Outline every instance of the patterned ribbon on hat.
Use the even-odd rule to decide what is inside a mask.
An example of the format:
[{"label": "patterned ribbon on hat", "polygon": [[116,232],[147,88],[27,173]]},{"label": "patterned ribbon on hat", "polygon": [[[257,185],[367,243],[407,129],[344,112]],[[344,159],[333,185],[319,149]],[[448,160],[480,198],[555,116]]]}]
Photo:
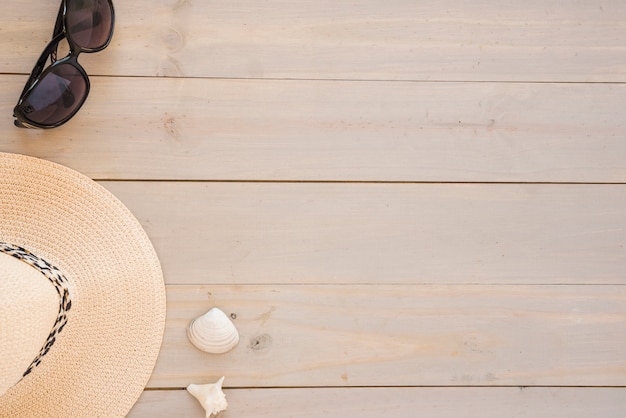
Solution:
[{"label": "patterned ribbon on hat", "polygon": [[69,292],[67,280],[57,267],[38,257],[22,247],[0,242],[0,252],[10,255],[22,261],[36,269],[46,277],[54,286],[59,296],[59,313],[51,331],[39,353],[23,375],[23,377],[31,373],[33,369],[41,363],[42,359],[49,351],[52,346],[55,342],[58,335],[63,329],[68,322],[67,313],[71,308],[71,300]]}]

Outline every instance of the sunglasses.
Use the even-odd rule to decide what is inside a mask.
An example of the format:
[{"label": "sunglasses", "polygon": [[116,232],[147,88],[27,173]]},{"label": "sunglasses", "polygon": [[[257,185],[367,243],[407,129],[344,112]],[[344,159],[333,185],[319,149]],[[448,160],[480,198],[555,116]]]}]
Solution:
[{"label": "sunglasses", "polygon": [[[34,68],[14,109],[15,125],[19,127],[36,128],[53,128],[64,124],[76,114],[87,98],[90,88],[89,78],[77,59],[79,54],[97,52],[107,47],[112,37],[114,24],[114,10],[111,0],[62,0],[54,30],[52,39],[43,51]],[[57,60],[58,43],[65,38],[69,45],[69,53],[65,58]],[[48,57],[51,64],[46,68]]]}]

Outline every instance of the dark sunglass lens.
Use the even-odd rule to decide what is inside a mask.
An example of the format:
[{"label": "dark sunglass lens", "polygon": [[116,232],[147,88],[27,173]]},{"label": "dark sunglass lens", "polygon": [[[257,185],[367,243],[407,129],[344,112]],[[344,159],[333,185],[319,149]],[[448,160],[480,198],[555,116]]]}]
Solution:
[{"label": "dark sunglass lens", "polygon": [[59,64],[41,78],[20,106],[26,118],[33,122],[43,125],[56,125],[72,116],[85,101],[88,89],[87,81],[81,72],[71,64]]},{"label": "dark sunglass lens", "polygon": [[66,20],[67,24],[66,28],[68,36],[78,45],[83,48],[96,49],[104,47],[110,38],[113,28],[113,13],[110,1],[106,0],[67,0]]}]

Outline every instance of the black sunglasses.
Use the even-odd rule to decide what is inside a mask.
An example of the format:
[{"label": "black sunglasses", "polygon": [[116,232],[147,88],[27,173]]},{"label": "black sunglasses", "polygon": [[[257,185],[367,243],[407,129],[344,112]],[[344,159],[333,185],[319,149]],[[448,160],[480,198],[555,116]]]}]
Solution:
[{"label": "black sunglasses", "polygon": [[[42,53],[34,68],[14,109],[15,125],[19,127],[38,128],[53,128],[62,125],[76,114],[87,98],[90,87],[88,76],[77,60],[79,54],[83,52],[89,53],[100,51],[107,47],[112,38],[114,23],[114,10],[111,0],[62,0],[53,33],[53,37]],[[59,42],[66,37],[70,50],[68,56],[57,61],[57,53]],[[50,57],[51,65],[45,68],[48,59]]]}]

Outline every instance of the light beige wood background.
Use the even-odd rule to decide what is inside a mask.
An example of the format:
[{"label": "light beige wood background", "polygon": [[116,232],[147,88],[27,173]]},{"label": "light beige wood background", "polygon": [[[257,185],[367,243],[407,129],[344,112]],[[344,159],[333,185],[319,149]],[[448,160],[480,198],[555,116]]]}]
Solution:
[{"label": "light beige wood background", "polygon": [[[188,384],[211,382],[224,375],[229,407],[223,417],[459,417],[623,417],[626,413],[625,247],[626,241],[626,3],[620,0],[438,1],[379,0],[226,2],[181,0],[116,1],[117,22],[114,40],[106,51],[79,57],[92,81],[92,93],[81,112],[67,125],[47,132],[13,128],[11,112],[34,61],[50,38],[58,3],[19,3],[2,0],[0,19],[0,151],[22,153],[60,162],[98,180],[129,207],[147,230],[163,263],[168,293],[168,318],[162,351],[146,391],[129,415],[133,417],[203,417],[199,404],[182,389]],[[215,305],[234,315],[242,340],[233,352],[217,356],[198,352],[184,337],[188,321]]]}]

